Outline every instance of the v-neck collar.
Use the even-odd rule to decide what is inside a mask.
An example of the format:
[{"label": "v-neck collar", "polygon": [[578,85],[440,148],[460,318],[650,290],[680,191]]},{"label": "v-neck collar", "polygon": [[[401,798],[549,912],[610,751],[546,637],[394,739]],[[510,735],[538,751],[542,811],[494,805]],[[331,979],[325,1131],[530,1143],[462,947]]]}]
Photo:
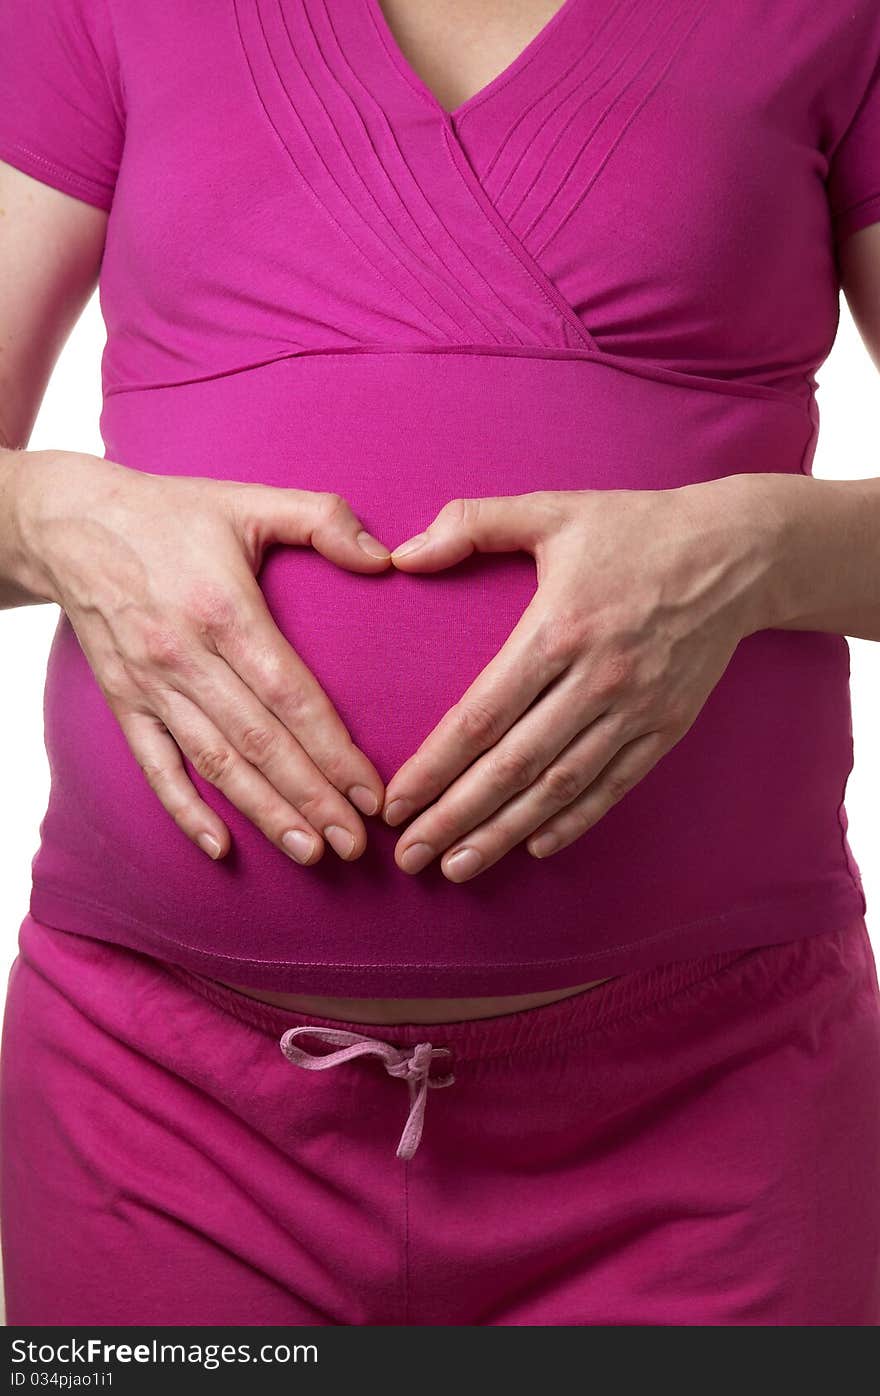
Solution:
[{"label": "v-neck collar", "polygon": [[369,12],[373,28],[392,62],[405,81],[433,108],[441,119],[453,125],[460,121],[474,108],[490,98],[499,90],[517,77],[535,57],[544,44],[554,37],[572,11],[580,4],[582,0],[563,0],[561,5],[511,62],[466,100],[453,109],[447,109],[406,58],[385,16],[379,0],[361,0]]}]

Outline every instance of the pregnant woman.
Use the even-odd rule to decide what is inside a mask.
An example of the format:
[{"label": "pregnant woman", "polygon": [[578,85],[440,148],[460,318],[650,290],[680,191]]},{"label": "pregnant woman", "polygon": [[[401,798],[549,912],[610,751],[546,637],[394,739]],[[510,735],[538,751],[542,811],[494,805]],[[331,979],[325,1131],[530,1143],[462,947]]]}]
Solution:
[{"label": "pregnant woman", "polygon": [[[59,605],[44,702],[51,789],[7,1001],[2,1062],[2,1224],[8,1315],[13,1324],[876,1324],[880,1319],[880,1002],[843,798],[852,762],[848,635],[880,640],[880,479],[814,480],[817,371],[834,343],[841,288],[880,363],[880,9],[874,0],[825,7],[802,0],[273,0],[0,0],[1,603]],[[25,447],[57,352],[96,283],[108,332],[103,358],[102,457]]]}]

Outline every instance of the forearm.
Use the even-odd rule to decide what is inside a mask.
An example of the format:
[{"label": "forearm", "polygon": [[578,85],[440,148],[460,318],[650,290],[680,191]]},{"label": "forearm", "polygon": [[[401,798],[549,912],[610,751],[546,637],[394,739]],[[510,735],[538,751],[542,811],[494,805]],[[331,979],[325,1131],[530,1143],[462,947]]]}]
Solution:
[{"label": "forearm", "polygon": [[29,565],[20,527],[20,506],[25,483],[32,487],[34,474],[46,458],[47,453],[7,449],[0,445],[0,609],[37,604],[47,601],[47,596],[39,594],[34,569]]},{"label": "forearm", "polygon": [[735,477],[742,487],[743,508],[754,529],[760,533],[766,560],[758,610],[762,628],[816,630],[880,641],[880,478],[836,481],[783,473]]}]

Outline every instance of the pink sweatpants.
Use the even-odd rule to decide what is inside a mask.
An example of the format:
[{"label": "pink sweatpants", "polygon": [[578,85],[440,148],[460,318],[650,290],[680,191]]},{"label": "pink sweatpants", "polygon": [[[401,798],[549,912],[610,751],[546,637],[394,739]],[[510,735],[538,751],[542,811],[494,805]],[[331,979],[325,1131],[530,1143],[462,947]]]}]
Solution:
[{"label": "pink sweatpants", "polygon": [[[537,1009],[465,1023],[383,1027],[310,1018],[271,1007],[131,950],[43,926],[27,916],[10,982],[2,1054],[2,1224],[10,1324],[876,1325],[880,1319],[880,997],[865,924],[772,947],[670,964]],[[344,1034],[285,1033],[310,1024]]]}]

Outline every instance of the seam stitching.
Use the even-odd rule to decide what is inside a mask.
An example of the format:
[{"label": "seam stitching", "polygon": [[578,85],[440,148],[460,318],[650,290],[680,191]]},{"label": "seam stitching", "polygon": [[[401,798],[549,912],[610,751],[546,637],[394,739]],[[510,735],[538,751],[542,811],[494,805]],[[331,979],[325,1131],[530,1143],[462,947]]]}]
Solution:
[{"label": "seam stitching", "polygon": [[[53,885],[50,879],[42,878],[34,882],[33,891],[38,897],[41,889],[65,902],[107,915],[140,931],[146,939],[176,949],[241,966],[322,969],[344,974],[371,971],[426,969],[436,973],[455,973],[472,970],[474,965],[435,965],[429,962],[398,962],[368,963],[262,959],[258,960],[205,949],[163,935],[141,920],[102,904]],[[600,961],[623,950],[634,950],[656,944],[686,931],[723,924],[734,917],[776,906],[782,910],[816,902],[816,889],[810,889],[794,897],[787,897],[781,903],[776,899],[767,899],[731,908],[713,915],[675,924],[657,933],[634,940],[628,940],[604,949],[552,960],[496,961],[490,967],[493,971],[523,968],[538,970]]]},{"label": "seam stitching", "polygon": [[398,357],[419,354],[444,354],[479,357],[508,356],[535,360],[554,359],[600,365],[624,373],[681,388],[779,403],[803,415],[805,408],[804,395],[789,393],[767,384],[751,383],[741,379],[708,379],[703,375],[692,374],[636,358],[568,345],[485,345],[477,343],[459,345],[426,343],[392,348],[380,344],[292,349],[255,362],[219,370],[191,378],[139,384],[112,384],[104,388],[103,397],[107,399],[120,394],[158,391],[203,384],[301,358],[367,355],[371,354]]},{"label": "seam stitching", "polygon": [[83,189],[100,195],[109,200],[112,196],[112,186],[75,173],[67,167],[43,156],[21,143],[14,140],[5,144],[5,148],[11,152],[17,152],[40,165],[62,177],[72,184],[77,185]]}]

